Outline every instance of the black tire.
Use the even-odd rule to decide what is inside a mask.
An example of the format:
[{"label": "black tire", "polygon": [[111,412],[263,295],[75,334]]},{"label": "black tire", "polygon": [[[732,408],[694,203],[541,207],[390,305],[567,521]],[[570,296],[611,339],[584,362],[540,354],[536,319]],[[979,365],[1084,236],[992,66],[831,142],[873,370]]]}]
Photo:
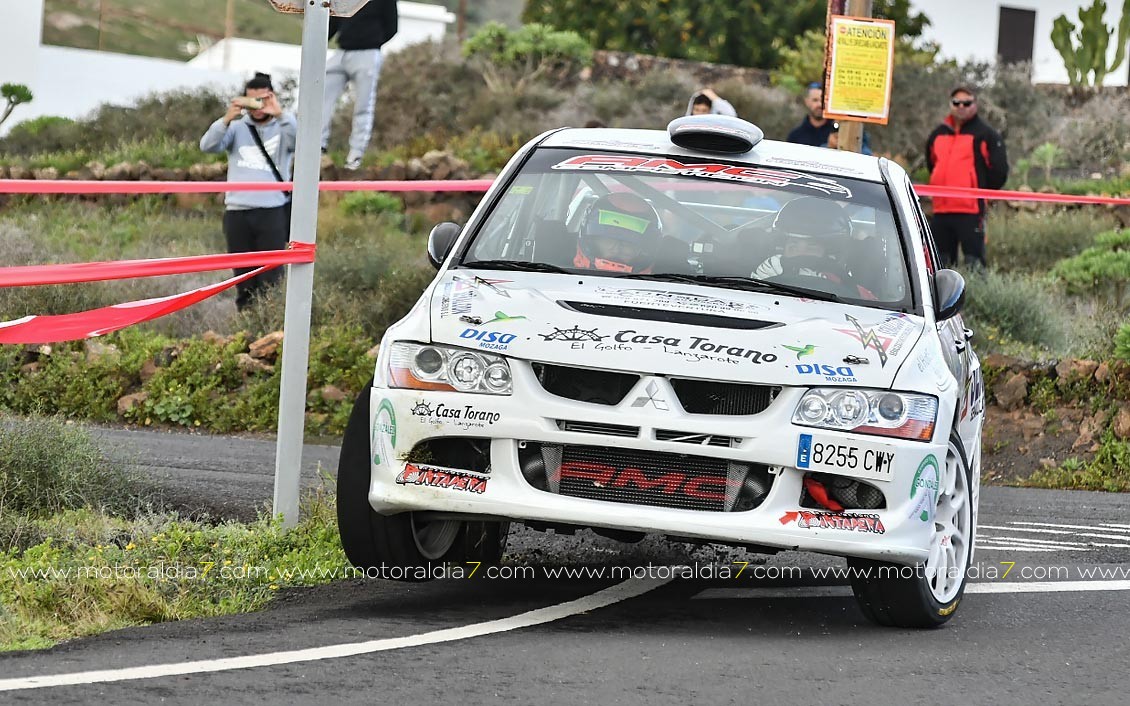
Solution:
[{"label": "black tire", "polygon": [[[368,501],[370,481],[370,384],[366,385],[356,401],[345,431],[339,461],[337,481],[337,509],[340,540],[347,557],[354,566],[369,571],[382,566],[400,569],[387,575],[405,580],[427,580],[435,574],[434,568],[447,563],[480,562],[493,565],[501,560],[510,523],[478,521],[429,521],[419,513],[406,512],[394,515],[382,515],[373,510]],[[418,538],[427,535],[429,530],[443,537],[438,542],[442,549],[450,538],[450,546],[429,556],[422,548]],[[431,569],[418,572],[412,569]]]},{"label": "black tire", "polygon": [[970,467],[962,443],[955,433],[951,437],[948,453],[953,453],[965,481],[965,501],[964,514],[969,536],[966,540],[965,561],[956,593],[944,602],[939,601],[931,591],[924,564],[913,567],[875,560],[848,558],[848,564],[852,587],[860,609],[869,620],[883,626],[907,628],[938,628],[952,618],[963,596],[967,578],[967,571],[972,554],[974,528],[972,518],[972,480]]}]

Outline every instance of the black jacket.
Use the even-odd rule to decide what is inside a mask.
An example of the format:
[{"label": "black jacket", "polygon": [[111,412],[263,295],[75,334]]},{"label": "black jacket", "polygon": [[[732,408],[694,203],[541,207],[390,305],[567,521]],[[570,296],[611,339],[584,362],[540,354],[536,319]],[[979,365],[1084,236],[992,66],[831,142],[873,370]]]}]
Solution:
[{"label": "black jacket", "polygon": [[330,17],[329,38],[337,37],[339,47],[345,50],[379,49],[398,32],[398,14],[395,0],[371,0],[351,17]]}]

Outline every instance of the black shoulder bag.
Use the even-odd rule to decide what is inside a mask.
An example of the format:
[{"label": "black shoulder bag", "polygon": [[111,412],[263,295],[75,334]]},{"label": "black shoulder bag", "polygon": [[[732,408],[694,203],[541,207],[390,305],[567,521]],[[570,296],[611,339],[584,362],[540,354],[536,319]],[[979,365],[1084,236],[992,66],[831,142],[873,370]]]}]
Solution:
[{"label": "black shoulder bag", "polygon": [[[285,181],[273,159],[266,149],[259,133],[255,126],[248,123],[248,127],[256,144],[269,165],[277,181],[281,182]],[[286,192],[285,215],[289,227],[291,214],[292,192]]]}]

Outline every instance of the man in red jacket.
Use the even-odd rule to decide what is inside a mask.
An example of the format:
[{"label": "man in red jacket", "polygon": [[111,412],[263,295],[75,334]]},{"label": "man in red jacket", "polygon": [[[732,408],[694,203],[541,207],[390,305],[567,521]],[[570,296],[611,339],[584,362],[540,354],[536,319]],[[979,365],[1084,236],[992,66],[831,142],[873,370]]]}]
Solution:
[{"label": "man in red jacket", "polygon": [[[1001,135],[978,117],[977,99],[973,90],[963,86],[952,90],[950,113],[928,138],[926,145],[926,159],[932,185],[989,189],[1001,189],[1006,182],[1009,169],[1005,147]],[[986,266],[984,220],[986,209],[985,200],[969,197],[934,197],[931,227],[940,256],[946,266],[956,265],[959,243],[967,265]]]}]

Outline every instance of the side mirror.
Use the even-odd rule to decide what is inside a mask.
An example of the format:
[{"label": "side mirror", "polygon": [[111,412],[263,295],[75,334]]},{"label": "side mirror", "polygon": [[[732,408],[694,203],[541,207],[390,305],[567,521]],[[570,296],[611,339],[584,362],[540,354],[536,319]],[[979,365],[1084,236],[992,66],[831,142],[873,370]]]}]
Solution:
[{"label": "side mirror", "polygon": [[462,226],[453,222],[444,222],[436,225],[430,232],[427,247],[427,257],[432,266],[438,270],[447,256],[462,230]]},{"label": "side mirror", "polygon": [[956,271],[949,269],[941,269],[935,273],[935,286],[938,299],[936,317],[939,322],[950,319],[961,311],[965,300],[966,287],[964,278]]}]

